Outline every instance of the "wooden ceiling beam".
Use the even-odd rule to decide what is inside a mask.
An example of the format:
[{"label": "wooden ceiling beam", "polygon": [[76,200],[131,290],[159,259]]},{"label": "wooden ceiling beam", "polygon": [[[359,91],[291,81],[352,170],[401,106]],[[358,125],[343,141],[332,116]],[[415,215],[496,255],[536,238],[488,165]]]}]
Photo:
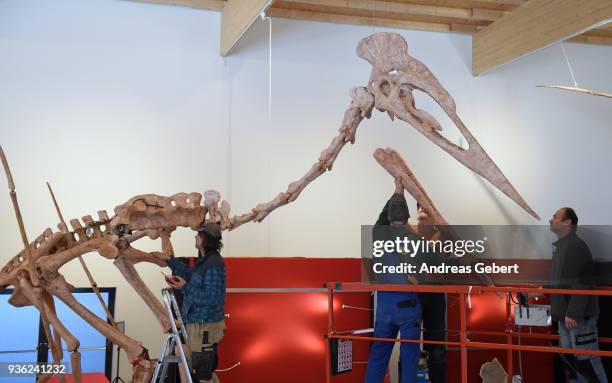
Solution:
[{"label": "wooden ceiling beam", "polygon": [[364,15],[364,12],[371,13],[373,17],[381,17],[385,18],[389,15],[396,15],[398,19],[402,16],[418,16],[441,17],[460,19],[465,19],[470,21],[493,21],[498,19],[504,15],[504,12],[490,9],[451,7],[426,5],[415,3],[401,3],[390,1],[360,0],[277,0],[275,7],[282,8],[324,13],[329,11],[338,13]]},{"label": "wooden ceiling beam", "polygon": [[272,4],[275,0],[227,0],[225,5],[222,10],[221,21],[221,36],[220,51],[222,56],[226,56],[244,34],[253,24],[257,19],[261,13],[266,11]]},{"label": "wooden ceiling beam", "polygon": [[361,25],[420,30],[439,32],[465,32],[470,33],[475,32],[477,25],[453,24],[429,22],[424,22],[366,16],[362,16],[342,14],[332,14],[324,12],[318,12],[272,7],[268,12],[268,16],[293,19],[317,21],[344,24]]},{"label": "wooden ceiling beam", "polygon": [[595,29],[581,35],[574,37],[567,41],[578,43],[592,44],[605,45],[612,45],[612,30],[604,29]]},{"label": "wooden ceiling beam", "polygon": [[471,11],[471,18],[478,20],[485,20],[494,21],[504,16],[508,11],[503,11],[487,9],[479,8],[473,8]]},{"label": "wooden ceiling beam", "polygon": [[398,3],[409,4],[419,4],[433,6],[461,8],[478,8],[503,11],[510,11],[526,2],[528,0],[385,0]]},{"label": "wooden ceiling beam", "polygon": [[[493,21],[498,20],[528,0],[354,0],[277,0],[268,12],[269,16],[293,19],[310,20],[345,24],[362,25],[442,32],[475,33]],[[245,22],[247,26],[238,36],[234,30],[235,37],[232,46],[236,43],[241,35],[257,18],[260,13],[251,8],[243,9],[246,3],[257,8],[257,3],[264,4],[264,0],[229,0],[231,12],[225,12],[225,34],[222,34],[222,54],[227,54],[231,32],[227,22],[228,18],[235,21],[240,18],[243,26]],[[218,11],[222,11],[229,1],[223,0],[123,0],[134,2],[177,6]],[[590,44],[612,45],[612,21],[588,32],[572,37],[567,41]]]},{"label": "wooden ceiling beam", "polygon": [[551,45],[579,35],[589,30],[603,25],[612,20],[612,0],[531,0],[473,35],[472,60],[472,71],[474,75],[478,75]]},{"label": "wooden ceiling beam", "polygon": [[476,0],[479,2],[485,3],[493,5],[506,5],[517,6],[515,7],[522,5],[528,1],[529,0]]},{"label": "wooden ceiling beam", "polygon": [[124,0],[127,1],[145,3],[179,6],[192,8],[218,11],[222,10],[225,3],[225,0]]}]

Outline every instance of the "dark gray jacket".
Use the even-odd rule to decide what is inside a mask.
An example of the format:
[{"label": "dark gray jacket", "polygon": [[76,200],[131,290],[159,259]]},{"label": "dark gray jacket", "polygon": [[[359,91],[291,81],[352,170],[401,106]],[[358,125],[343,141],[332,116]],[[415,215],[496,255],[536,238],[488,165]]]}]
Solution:
[{"label": "dark gray jacket", "polygon": [[[550,272],[550,282],[548,287],[562,289],[592,289],[594,273],[594,263],[588,245],[573,232],[553,243],[554,248]],[[575,320],[580,320],[599,315],[598,297],[589,295],[551,294],[551,307],[553,320],[562,321],[566,315]]]}]

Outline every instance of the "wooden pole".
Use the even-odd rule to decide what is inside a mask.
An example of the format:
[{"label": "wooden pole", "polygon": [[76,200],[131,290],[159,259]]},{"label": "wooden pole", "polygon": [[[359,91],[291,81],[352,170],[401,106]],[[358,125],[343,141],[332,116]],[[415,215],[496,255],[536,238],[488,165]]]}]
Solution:
[{"label": "wooden pole", "polygon": [[[12,176],[8,162],[1,146],[0,147],[0,156],[7,178],[10,195],[14,208],[27,261],[29,262],[29,274],[32,284],[35,289],[40,289],[40,282],[38,276],[34,257],[32,255],[23,220],[20,210],[15,189],[15,185]],[[55,363],[59,363],[62,361],[57,359],[58,353],[55,342],[51,333],[49,322],[43,303],[38,307],[41,314],[41,319],[43,323],[44,331],[47,338],[48,344],[53,354]]]}]

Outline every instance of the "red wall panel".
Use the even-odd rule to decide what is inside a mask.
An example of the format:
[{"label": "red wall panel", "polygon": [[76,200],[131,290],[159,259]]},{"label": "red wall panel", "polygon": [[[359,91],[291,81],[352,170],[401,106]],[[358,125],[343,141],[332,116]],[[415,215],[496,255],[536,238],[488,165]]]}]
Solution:
[{"label": "red wall panel", "polygon": [[[240,361],[241,366],[226,372],[219,372],[219,377],[223,383],[234,383],[250,381],[271,383],[282,382],[308,383],[323,382],[325,378],[325,340],[323,336],[327,331],[328,298],[326,292],[268,292],[232,292],[231,289],[271,289],[322,288],[324,283],[330,281],[360,281],[360,259],[250,258],[226,258],[229,291],[226,302],[226,311],[230,316],[226,321],[227,327],[226,335],[220,347],[220,369],[226,368]],[[369,293],[337,293],[334,300],[336,330],[366,328],[371,326],[370,311],[342,308],[342,304],[367,308],[371,307],[371,298]],[[363,381],[365,364],[355,364],[352,372],[340,375],[333,380],[338,383]],[[354,342],[354,361],[367,362],[369,346],[368,342]]]},{"label": "red wall panel", "polygon": [[[325,282],[334,281],[348,282],[360,280],[360,259],[280,258],[226,258],[229,291],[227,295],[226,311],[229,315],[226,335],[220,347],[220,369],[227,368],[239,361],[241,366],[218,375],[224,383],[241,383],[247,381],[273,383],[280,382],[313,383],[324,382],[325,360],[325,340],[323,336],[327,331],[327,294],[323,292],[267,291],[248,291],[248,289],[295,289],[321,288]],[[501,299],[493,293],[472,296],[472,309],[468,311],[468,328],[474,330],[505,331],[505,298]],[[371,327],[371,311],[342,308],[342,304],[359,307],[371,308],[371,298],[368,292],[354,293],[339,293],[335,295],[334,308],[335,330],[340,331]],[[544,353],[522,353],[524,378],[535,381],[552,382],[552,355]],[[468,375],[470,383],[482,381],[478,375],[481,364],[496,357],[506,366],[506,351],[473,350],[468,352]],[[364,363],[354,364],[352,372],[335,377],[331,380],[338,383],[362,382],[366,367]],[[448,383],[459,382],[459,351],[451,349],[447,352],[448,365]],[[459,317],[457,296],[448,295],[448,329],[455,330],[459,329]],[[369,342],[353,342],[355,362],[368,362]],[[471,336],[473,340],[505,342],[505,338],[490,338]],[[518,372],[518,353],[514,352],[515,371]],[[456,335],[450,335],[449,340],[457,339]],[[239,292],[230,289],[247,289]]]}]

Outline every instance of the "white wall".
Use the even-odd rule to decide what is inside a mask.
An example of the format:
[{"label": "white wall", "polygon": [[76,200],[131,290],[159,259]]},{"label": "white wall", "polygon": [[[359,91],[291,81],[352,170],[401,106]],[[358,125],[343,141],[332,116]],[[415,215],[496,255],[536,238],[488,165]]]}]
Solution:
[{"label": "white wall", "polygon": [[[109,210],[137,194],[217,189],[231,202],[234,213],[244,213],[260,202],[268,201],[307,171],[336,133],[349,100],[349,88],[366,84],[371,66],[354,54],[358,41],[378,28],[273,19],[272,121],[268,124],[268,24],[257,24],[227,59],[218,57],[220,13],[112,0],[0,0],[0,141],[11,163],[27,228],[31,239],[58,221],[43,182],[51,181],[66,218],[78,217],[104,209]],[[407,38],[411,54],[425,63],[453,96],[463,121],[531,206],[546,219],[562,204],[576,207],[582,223],[609,224],[611,180],[607,164],[612,163],[612,107],[609,99],[534,87],[542,83],[572,83],[559,46],[555,46],[477,78],[470,75],[470,36],[413,31],[397,31]],[[448,221],[460,224],[536,223],[514,203],[482,181],[408,125],[377,112],[358,129],[356,145],[344,148],[332,172],[324,175],[303,192],[298,201],[273,213],[262,224],[250,224],[226,235],[225,256],[359,257],[359,225],[372,223],[393,188],[393,181],[371,156],[375,148],[392,146],[401,152]],[[118,286],[117,319],[127,321],[129,335],[141,339],[155,356],[162,342],[157,325],[111,263],[92,253],[86,258],[100,286]],[[612,92],[612,47],[566,44],[579,85]],[[17,253],[21,245],[6,188],[7,196],[0,199],[1,264]],[[417,94],[417,103],[440,119],[449,138],[457,142],[459,134],[434,102]],[[194,255],[192,234],[185,230],[176,234],[175,247],[178,255]],[[164,285],[155,266],[142,265],[138,269],[155,292]],[[76,261],[61,270],[74,285],[87,286],[86,278]]]}]

